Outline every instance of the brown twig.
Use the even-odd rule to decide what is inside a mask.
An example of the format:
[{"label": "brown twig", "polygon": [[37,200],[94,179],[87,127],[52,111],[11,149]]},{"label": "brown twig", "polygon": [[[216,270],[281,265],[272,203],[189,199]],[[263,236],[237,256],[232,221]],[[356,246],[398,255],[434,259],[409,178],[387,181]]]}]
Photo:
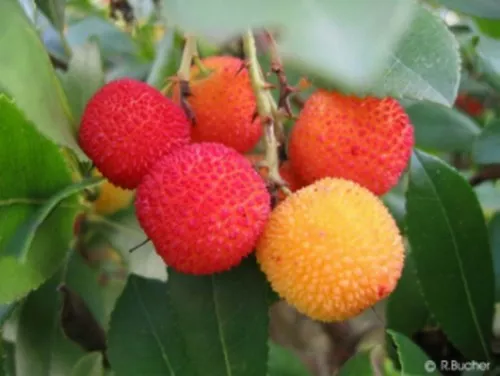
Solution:
[{"label": "brown twig", "polygon": [[500,179],[500,164],[494,164],[488,165],[482,168],[474,175],[469,179],[470,186],[476,186],[486,181],[490,181]]},{"label": "brown twig", "polygon": [[296,88],[288,84],[288,81],[284,70],[282,61],[280,55],[278,54],[277,47],[276,43],[271,33],[267,32],[267,36],[269,41],[269,49],[271,56],[271,71],[276,74],[279,82],[279,87],[280,93],[278,103],[278,108],[283,111],[285,115],[291,118],[293,115],[290,103],[290,95],[297,92]]},{"label": "brown twig", "polygon": [[473,186],[475,186],[487,181],[495,180],[500,179],[500,164],[494,164],[485,166],[479,171],[469,179],[469,183]]}]

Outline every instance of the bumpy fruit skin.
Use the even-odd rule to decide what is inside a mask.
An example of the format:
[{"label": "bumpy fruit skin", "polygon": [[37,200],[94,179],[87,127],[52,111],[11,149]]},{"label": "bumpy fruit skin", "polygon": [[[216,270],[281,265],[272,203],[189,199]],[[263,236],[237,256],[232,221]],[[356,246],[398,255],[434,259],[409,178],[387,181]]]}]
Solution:
[{"label": "bumpy fruit skin", "polygon": [[[127,207],[131,204],[134,195],[134,191],[120,188],[106,180],[105,182],[100,185],[97,199],[93,203],[94,212],[101,215],[111,215]],[[93,176],[103,176],[96,169]]]},{"label": "bumpy fruit skin", "polygon": [[294,192],[305,186],[305,185],[293,170],[292,166],[290,162],[291,161],[286,161],[281,164],[281,165],[279,169],[280,175],[288,184],[288,188],[289,188],[291,192]]},{"label": "bumpy fruit skin", "polygon": [[142,227],[167,265],[185,274],[204,275],[224,271],[240,263],[243,258],[252,252],[270,213],[270,196],[263,181],[247,159],[232,149],[221,144],[211,143],[198,143],[182,148],[163,158],[145,178],[138,188],[136,199],[137,216]]},{"label": "bumpy fruit skin", "polygon": [[379,198],[365,188],[351,181],[334,178],[325,178],[294,193],[274,209],[256,248],[257,259],[275,291],[301,312],[317,320],[328,322],[348,319],[360,313],[391,293],[401,275],[404,259],[404,245],[395,222]]},{"label": "bumpy fruit skin", "polygon": [[[196,66],[192,68],[190,86],[191,94],[187,99],[195,117],[195,123],[192,127],[191,135],[193,142],[213,142],[220,143],[233,148],[242,153],[246,153],[255,147],[263,133],[259,118],[253,118],[256,111],[256,101],[249,77],[248,71],[244,66],[244,62],[240,59],[228,56],[216,56],[202,59],[202,64],[212,72],[204,78]],[[175,89],[173,99],[179,104],[178,88]]]},{"label": "bumpy fruit skin", "polygon": [[126,78],[113,81],[102,87],[88,102],[82,118],[79,134],[79,142],[82,148],[106,178],[114,184],[122,188],[135,189],[143,177],[157,160],[175,149],[188,144],[190,140],[190,124],[183,110],[169,99],[165,97],[157,90],[142,82]]},{"label": "bumpy fruit skin", "polygon": [[289,145],[289,156],[293,169],[307,185],[324,177],[337,177],[354,181],[367,188],[377,195],[383,195],[396,185],[408,163],[414,143],[414,131],[409,119],[402,106],[393,98],[380,99],[372,97],[360,98],[322,90],[318,90],[307,100],[291,133]]}]

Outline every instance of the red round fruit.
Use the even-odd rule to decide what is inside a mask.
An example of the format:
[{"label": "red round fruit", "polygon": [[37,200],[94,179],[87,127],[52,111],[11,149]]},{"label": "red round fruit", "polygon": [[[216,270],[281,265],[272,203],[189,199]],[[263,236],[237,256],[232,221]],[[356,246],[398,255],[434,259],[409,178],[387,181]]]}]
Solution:
[{"label": "red round fruit", "polygon": [[156,161],[176,148],[187,145],[190,141],[190,124],[182,108],[169,99],[163,96],[159,91],[145,83],[132,79],[126,78],[113,81],[102,87],[88,102],[83,115],[79,132],[79,144],[102,174],[113,184],[123,188],[134,189]]},{"label": "red round fruit", "polygon": [[137,216],[142,227],[167,265],[181,272],[188,274],[201,275],[224,271],[240,263],[243,258],[252,252],[270,213],[270,196],[264,182],[248,160],[233,149],[217,143],[201,143],[190,145],[177,150],[165,157],[147,174],[137,190],[136,203]]}]

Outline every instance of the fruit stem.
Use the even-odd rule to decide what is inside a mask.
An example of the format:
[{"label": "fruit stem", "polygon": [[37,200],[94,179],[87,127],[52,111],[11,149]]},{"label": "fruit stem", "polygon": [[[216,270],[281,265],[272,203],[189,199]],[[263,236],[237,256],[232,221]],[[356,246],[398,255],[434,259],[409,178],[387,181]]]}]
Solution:
[{"label": "fruit stem", "polygon": [[286,188],[286,184],[279,174],[279,156],[278,152],[279,144],[276,135],[276,129],[280,129],[281,121],[275,101],[266,83],[258,60],[254,36],[252,30],[248,30],[243,38],[243,46],[248,66],[249,74],[253,90],[256,97],[257,109],[259,115],[263,126],[266,149],[265,154],[265,163],[268,168],[268,178],[270,182],[278,185],[287,195],[290,191]]},{"label": "fruit stem", "polygon": [[209,76],[212,71],[212,70],[206,67],[203,63],[198,55],[194,55],[193,57],[193,61],[195,65],[196,65],[200,72],[202,77],[206,77]]},{"label": "fruit stem", "polygon": [[194,56],[197,56],[197,46],[196,37],[190,34],[186,34],[185,39],[185,43],[183,51],[182,59],[177,74],[178,79],[181,81],[189,81],[190,75],[191,64]]}]

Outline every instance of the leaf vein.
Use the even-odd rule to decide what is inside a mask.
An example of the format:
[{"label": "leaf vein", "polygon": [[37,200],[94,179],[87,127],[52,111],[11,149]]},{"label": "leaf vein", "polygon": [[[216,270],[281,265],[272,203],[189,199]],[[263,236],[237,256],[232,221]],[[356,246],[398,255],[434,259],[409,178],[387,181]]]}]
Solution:
[{"label": "leaf vein", "polygon": [[168,356],[165,349],[162,344],[160,339],[155,332],[153,323],[143,300],[142,299],[136,283],[135,281],[132,281],[132,284],[137,297],[137,299],[143,312],[144,316],[152,334],[160,350],[163,359],[171,375],[174,376],[176,375],[173,369]]}]

